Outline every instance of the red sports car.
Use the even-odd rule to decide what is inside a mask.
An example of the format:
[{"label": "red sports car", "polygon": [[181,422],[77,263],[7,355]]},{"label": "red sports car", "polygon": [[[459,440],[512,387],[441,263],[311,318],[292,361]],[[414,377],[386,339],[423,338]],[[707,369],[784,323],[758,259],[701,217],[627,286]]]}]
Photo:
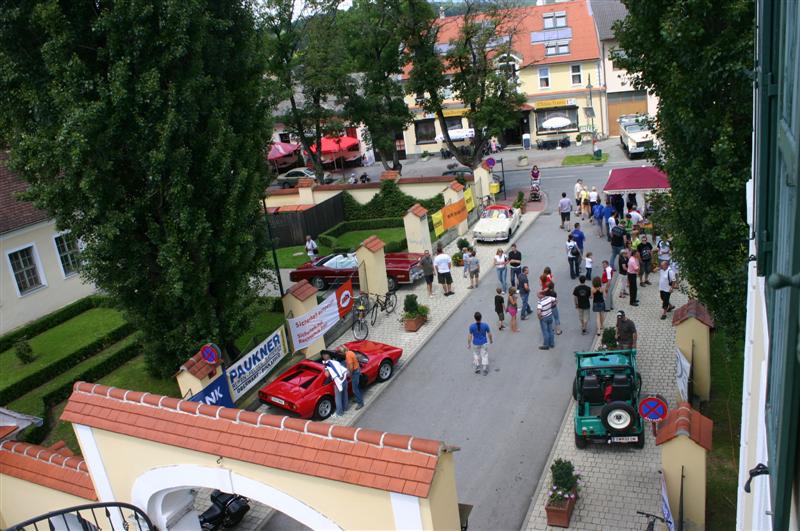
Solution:
[{"label": "red sports car", "polygon": [[[307,262],[296,269],[290,272],[290,281],[295,282],[306,279],[319,290],[323,290],[329,284],[344,282],[348,278],[352,278],[354,284],[358,285],[358,261],[355,253],[340,253],[316,258],[312,261]],[[395,291],[399,283],[412,283],[424,276],[420,262],[423,255],[419,253],[386,253],[385,260],[389,291]]]},{"label": "red sports car", "polygon": [[[334,384],[326,375],[320,360],[302,360],[284,372],[273,381],[260,389],[258,393],[260,401],[265,404],[281,408],[297,414],[303,418],[317,417],[324,420],[335,411],[334,392]],[[355,352],[361,366],[362,377],[360,383],[362,387],[377,381],[387,381],[392,375],[396,364],[403,352],[401,348],[381,343],[366,340],[345,343],[346,347]],[[336,351],[330,351],[332,357],[344,364],[344,355]],[[352,395],[351,381],[348,376],[348,390]]]}]

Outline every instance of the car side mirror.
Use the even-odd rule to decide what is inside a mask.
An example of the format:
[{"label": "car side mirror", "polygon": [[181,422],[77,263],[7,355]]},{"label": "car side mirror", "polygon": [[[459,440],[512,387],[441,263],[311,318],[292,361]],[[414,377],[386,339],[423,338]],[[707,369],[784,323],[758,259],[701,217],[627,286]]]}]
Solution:
[{"label": "car side mirror", "polygon": [[328,376],[324,379],[323,385],[327,385],[331,383],[332,381],[330,377]]}]

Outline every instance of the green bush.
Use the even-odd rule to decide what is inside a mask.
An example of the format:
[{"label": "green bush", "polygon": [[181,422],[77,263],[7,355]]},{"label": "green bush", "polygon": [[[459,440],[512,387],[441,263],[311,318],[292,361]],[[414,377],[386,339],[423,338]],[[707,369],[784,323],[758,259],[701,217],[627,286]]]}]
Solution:
[{"label": "green bush", "polygon": [[344,249],[337,247],[337,239],[341,236],[351,231],[389,228],[400,227],[404,226],[402,217],[380,217],[382,218],[364,219],[345,221],[341,222],[319,235],[318,239],[320,244],[333,250],[333,252],[349,252],[349,249]]},{"label": "green bush", "polygon": [[349,221],[358,220],[369,220],[390,217],[402,219],[408,209],[417,202],[431,212],[435,212],[444,206],[443,196],[440,194],[431,199],[419,200],[402,192],[396,182],[392,180],[381,181],[380,191],[368,203],[361,205],[346,191],[342,193],[345,219]]},{"label": "green bush", "polygon": [[558,458],[551,464],[552,483],[552,487],[548,493],[549,500],[557,502],[566,500],[569,498],[574,498],[576,493],[580,490],[578,482],[581,476],[575,472],[573,464],[568,460]]},{"label": "green bush", "polygon": [[406,238],[399,241],[394,241],[386,243],[384,250],[385,253],[402,252],[406,250],[408,246]]},{"label": "green bush", "polygon": [[108,302],[106,297],[98,295],[93,295],[79,300],[7,334],[0,338],[0,353],[12,348],[18,340],[25,338],[31,338],[72,318],[90,309],[104,305]]},{"label": "green bush", "polygon": [[461,252],[457,252],[452,255],[452,262],[454,266],[459,267],[463,266],[463,253]]},{"label": "green bush", "polygon": [[407,294],[404,299],[404,304],[403,308],[405,314],[416,314],[419,308],[418,299],[417,295],[413,294]]},{"label": "green bush", "polygon": [[26,364],[31,363],[35,358],[32,347],[27,340],[23,338],[17,341],[14,346],[15,350],[15,356],[19,359],[21,363]]},{"label": "green bush", "polygon": [[470,247],[470,243],[464,238],[459,238],[457,241],[457,246],[459,250],[463,252],[464,249]]},{"label": "green bush", "polygon": [[22,395],[29,392],[43,383],[98,353],[112,344],[129,335],[134,331],[134,327],[127,322],[107,334],[88,344],[66,357],[54,362],[0,390],[0,405],[4,405]]},{"label": "green bush", "polygon": [[602,336],[601,343],[609,349],[615,349],[618,345],[616,337],[616,327],[608,327],[604,329]]}]

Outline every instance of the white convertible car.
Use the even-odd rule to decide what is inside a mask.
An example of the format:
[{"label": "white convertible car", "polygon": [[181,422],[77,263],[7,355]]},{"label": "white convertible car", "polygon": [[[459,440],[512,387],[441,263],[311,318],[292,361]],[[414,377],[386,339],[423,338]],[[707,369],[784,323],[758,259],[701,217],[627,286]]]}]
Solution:
[{"label": "white convertible car", "polygon": [[509,240],[514,231],[519,227],[521,219],[521,214],[519,209],[515,209],[511,207],[502,205],[492,205],[485,209],[473,230],[475,240],[480,241],[494,241]]}]

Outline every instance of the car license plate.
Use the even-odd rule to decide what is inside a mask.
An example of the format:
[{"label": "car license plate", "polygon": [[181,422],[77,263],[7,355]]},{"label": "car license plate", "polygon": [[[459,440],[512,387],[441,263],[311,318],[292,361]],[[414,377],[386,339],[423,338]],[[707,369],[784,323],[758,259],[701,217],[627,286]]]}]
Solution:
[{"label": "car license plate", "polygon": [[611,440],[612,442],[627,443],[634,443],[638,441],[638,437],[634,436],[626,436],[624,437],[612,437]]},{"label": "car license plate", "polygon": [[285,401],[282,399],[275,397],[270,397],[271,401],[280,405],[285,405]]}]

